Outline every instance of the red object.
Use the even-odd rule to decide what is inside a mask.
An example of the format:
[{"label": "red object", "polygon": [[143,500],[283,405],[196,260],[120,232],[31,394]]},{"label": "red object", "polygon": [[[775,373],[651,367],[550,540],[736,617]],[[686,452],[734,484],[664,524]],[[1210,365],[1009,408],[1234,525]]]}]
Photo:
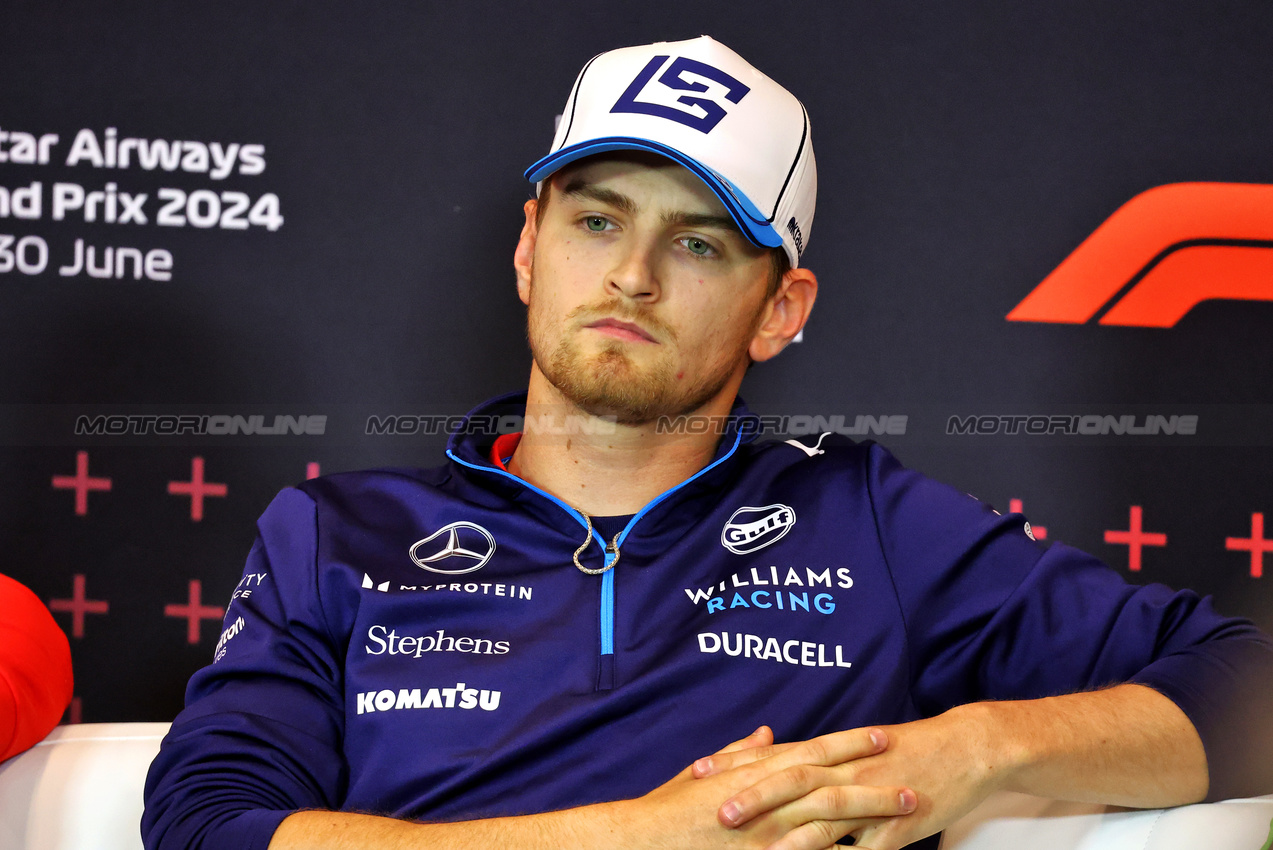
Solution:
[{"label": "red object", "polygon": [[63,598],[51,599],[49,605],[50,609],[55,612],[70,612],[72,616],[72,637],[81,639],[84,635],[85,614],[109,614],[109,602],[105,600],[88,599],[86,595],[86,578],[85,574],[75,573],[73,577],[73,597],[68,599]]},{"label": "red object", "polygon": [[78,451],[77,456],[77,472],[74,476],[60,475],[52,475],[52,487],[60,489],[71,489],[75,491],[75,513],[82,516],[87,514],[89,491],[109,491],[113,488],[111,478],[99,477],[90,477],[88,473],[89,460],[87,451]]},{"label": "red object", "polygon": [[1246,550],[1251,553],[1250,574],[1252,578],[1260,578],[1263,574],[1263,552],[1273,553],[1273,539],[1265,539],[1264,534],[1264,513],[1255,511],[1252,515],[1251,526],[1252,530],[1250,538],[1226,537],[1226,550]]},{"label": "red object", "polygon": [[1139,275],[1145,274],[1100,320],[1100,324],[1172,327],[1199,302],[1212,299],[1273,300],[1273,285],[1268,281],[1273,255],[1267,246],[1232,245],[1225,242],[1273,240],[1273,185],[1210,183],[1177,183],[1152,188],[1131,199],[1096,230],[1006,317],[1010,321],[1085,323]]},{"label": "red object", "polygon": [[505,460],[511,458],[517,447],[522,436],[521,432],[500,435],[496,440],[491,449],[490,458],[493,464],[502,470],[508,471]]},{"label": "red object", "polygon": [[201,624],[203,619],[212,619],[220,621],[224,614],[224,609],[220,607],[203,605],[201,597],[201,580],[190,580],[188,584],[188,600],[186,605],[171,604],[165,605],[164,614],[168,617],[178,617],[187,619],[187,640],[189,644],[199,644],[201,637]]},{"label": "red object", "polygon": [[174,495],[189,495],[191,499],[191,521],[201,521],[203,517],[204,500],[205,496],[226,497],[228,490],[226,483],[207,483],[204,479],[204,460],[201,456],[197,456],[192,459],[192,480],[183,482],[179,481],[169,481],[168,486],[168,493]]},{"label": "red object", "polygon": [[1134,572],[1140,571],[1142,563],[1142,547],[1147,546],[1163,547],[1167,545],[1167,536],[1163,533],[1144,532],[1142,524],[1142,506],[1130,506],[1130,526],[1128,530],[1106,530],[1104,536],[1105,543],[1125,544],[1129,546],[1129,569]]},{"label": "red object", "polygon": [[19,582],[0,574],[0,762],[29,748],[45,737],[59,721],[72,698],[73,682],[69,641],[40,599]]}]

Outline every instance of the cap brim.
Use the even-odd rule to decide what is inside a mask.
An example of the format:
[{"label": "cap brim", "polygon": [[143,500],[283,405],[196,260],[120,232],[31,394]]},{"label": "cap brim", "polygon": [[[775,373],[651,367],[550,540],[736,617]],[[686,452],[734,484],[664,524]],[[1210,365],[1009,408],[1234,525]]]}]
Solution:
[{"label": "cap brim", "polygon": [[758,246],[771,248],[783,246],[782,237],[769,220],[737,187],[703,164],[670,147],[654,141],[632,137],[606,137],[591,140],[563,148],[535,162],[524,174],[529,181],[539,182],[569,163],[594,154],[617,150],[641,150],[665,156],[683,166],[700,178],[720,200],[747,239]]}]

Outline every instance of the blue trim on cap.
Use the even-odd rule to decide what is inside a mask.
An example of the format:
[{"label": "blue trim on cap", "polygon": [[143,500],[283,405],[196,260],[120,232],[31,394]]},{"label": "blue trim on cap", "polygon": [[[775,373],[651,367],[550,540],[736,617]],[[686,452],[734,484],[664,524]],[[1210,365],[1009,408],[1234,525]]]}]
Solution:
[{"label": "blue trim on cap", "polygon": [[664,144],[634,137],[602,137],[564,148],[537,161],[524,174],[530,182],[539,182],[565,165],[587,156],[614,150],[640,150],[663,155],[682,165],[701,179],[721,201],[747,238],[758,246],[771,248],[783,246],[783,237],[754,203],[731,182],[696,160]]}]

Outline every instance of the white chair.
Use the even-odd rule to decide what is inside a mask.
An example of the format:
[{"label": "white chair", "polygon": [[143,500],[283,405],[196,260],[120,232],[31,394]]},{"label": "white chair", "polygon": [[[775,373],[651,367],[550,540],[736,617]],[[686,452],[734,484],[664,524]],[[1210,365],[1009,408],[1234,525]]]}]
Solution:
[{"label": "white chair", "polygon": [[1059,801],[1006,792],[994,795],[944,832],[939,850],[1268,850],[1273,844],[1273,796],[1234,800],[1164,809],[1139,810]]},{"label": "white chair", "polygon": [[141,850],[140,821],[143,808],[143,786],[148,769],[170,724],[166,723],[99,723],[56,727],[46,738],[31,749],[0,764],[0,850]]},{"label": "white chair", "polygon": [[[28,751],[0,764],[0,850],[141,850],[139,829],[145,775],[169,723],[105,723],[57,727],[47,738]],[[942,850],[1270,850],[1272,840],[1273,796],[1162,810],[1129,810],[1048,800],[1004,792],[993,796],[946,831],[941,843]]]}]

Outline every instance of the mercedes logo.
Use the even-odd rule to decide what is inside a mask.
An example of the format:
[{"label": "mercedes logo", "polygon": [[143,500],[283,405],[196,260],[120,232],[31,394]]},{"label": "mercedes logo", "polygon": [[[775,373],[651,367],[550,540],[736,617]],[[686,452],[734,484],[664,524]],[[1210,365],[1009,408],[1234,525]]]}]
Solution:
[{"label": "mercedes logo", "polygon": [[[488,562],[496,549],[495,538],[484,528],[468,521],[458,521],[445,526],[428,537],[418,541],[410,547],[409,554],[414,563],[425,570],[443,574],[458,575],[476,571]],[[445,543],[440,547],[427,545],[446,534]]]}]

